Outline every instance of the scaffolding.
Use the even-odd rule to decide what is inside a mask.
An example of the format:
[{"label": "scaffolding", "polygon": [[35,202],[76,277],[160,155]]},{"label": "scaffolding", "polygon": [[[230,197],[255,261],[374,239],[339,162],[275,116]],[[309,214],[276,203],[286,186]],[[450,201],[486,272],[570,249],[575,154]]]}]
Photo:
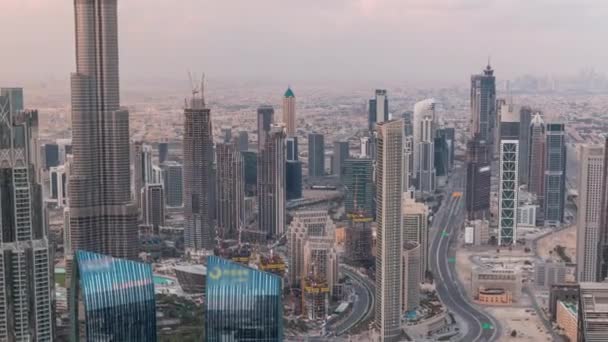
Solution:
[{"label": "scaffolding", "polygon": [[283,277],[285,273],[286,267],[285,261],[278,255],[272,253],[269,257],[264,256],[260,256],[259,267],[260,270],[278,275]]},{"label": "scaffolding", "polygon": [[321,321],[326,319],[328,314],[329,300],[329,294],[330,290],[327,282],[321,279],[310,276],[302,280],[302,300],[303,316],[312,321]]}]

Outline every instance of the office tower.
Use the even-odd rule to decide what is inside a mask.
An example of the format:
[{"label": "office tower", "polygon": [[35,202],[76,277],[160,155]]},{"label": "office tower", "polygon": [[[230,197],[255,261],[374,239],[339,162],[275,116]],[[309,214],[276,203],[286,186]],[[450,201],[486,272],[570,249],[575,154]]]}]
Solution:
[{"label": "office tower", "polygon": [[404,169],[403,176],[404,174],[403,185],[403,192],[408,191],[414,186],[415,182],[414,163],[414,143],[413,136],[409,135],[410,136],[404,136],[404,154],[403,158],[404,164]]},{"label": "office tower", "polygon": [[288,137],[286,140],[286,160],[290,161],[293,160],[298,160],[299,158],[298,142],[297,137]]},{"label": "office tower", "polygon": [[292,89],[288,87],[283,97],[283,105],[282,110],[283,120],[282,120],[286,127],[286,132],[288,137],[294,137],[296,133],[296,113],[295,109],[296,99]]},{"label": "office tower", "polygon": [[360,214],[366,217],[373,217],[374,199],[373,166],[372,160],[367,158],[362,158],[358,159],[353,158],[344,160],[343,173],[343,182],[346,192],[344,205],[347,214],[356,213]]},{"label": "office tower", "polygon": [[489,217],[491,181],[490,152],[490,148],[485,141],[479,139],[477,134],[472,139],[467,142],[466,161],[466,169],[467,175],[465,193],[465,201],[468,220],[484,219]]},{"label": "office tower", "polygon": [[332,173],[341,177],[342,177],[343,173],[343,167],[344,161],[350,157],[349,145],[348,141],[335,141],[333,147],[333,156]]},{"label": "office tower", "polygon": [[455,134],[455,128],[453,127],[446,127],[442,129],[442,132],[446,139],[448,144],[449,154],[449,169],[450,171],[454,168],[455,152],[456,139]]},{"label": "office tower", "polygon": [[360,157],[363,158],[371,158],[374,154],[372,150],[372,142],[370,137],[361,137],[360,140]]},{"label": "office tower", "polygon": [[294,161],[286,161],[286,199],[290,200],[302,198],[302,162],[298,160]]},{"label": "office tower", "polygon": [[376,184],[376,219],[378,224],[376,242],[376,274],[375,325],[378,330],[382,341],[399,341],[401,333],[400,328],[402,300],[402,215],[401,200],[402,196],[403,162],[403,122],[398,119],[378,124]]},{"label": "office tower", "polygon": [[269,132],[264,138],[265,143],[258,152],[257,173],[258,207],[258,231],[266,237],[271,238],[279,237],[284,233],[285,227],[285,207],[286,203],[285,182],[285,178],[286,174],[285,169],[285,129],[283,125],[279,124],[272,124]]},{"label": "office tower", "polygon": [[220,141],[226,143],[228,143],[232,141],[232,131],[230,127],[224,127],[222,128],[221,129],[221,137]]},{"label": "office tower", "polygon": [[404,123],[404,134],[406,137],[409,136],[413,136],[414,124],[414,115],[413,111],[407,111],[402,114],[402,116]]},{"label": "office tower", "polygon": [[[80,250],[76,250],[74,258],[74,264],[72,276],[72,285],[71,300],[76,301],[82,297],[82,305],[73,305],[70,309],[70,341],[80,342],[80,328],[82,324],[78,321],[79,317],[85,316],[84,324],[86,341],[122,341],[143,342],[156,341],[157,335],[154,281],[151,265]],[[85,311],[84,315],[79,315],[78,310],[82,307]]]},{"label": "office tower", "polygon": [[403,312],[412,311],[418,307],[420,303],[420,284],[424,278],[420,278],[421,270],[420,272],[421,264],[421,249],[418,243],[414,241],[404,241],[403,248],[403,259],[402,263],[403,281],[402,279],[403,285],[402,294],[403,298],[402,309]]},{"label": "office tower", "polygon": [[520,122],[519,153],[519,179],[520,185],[529,183],[529,164],[530,144],[529,146],[531,132],[529,128],[531,124],[532,119],[534,112],[530,107],[524,106],[520,108],[520,116],[519,120]]},{"label": "office tower", "polygon": [[444,181],[449,174],[450,168],[450,146],[449,148],[447,137],[443,129],[439,129],[434,139],[434,162],[436,173],[437,178],[441,177]]},{"label": "office tower", "polygon": [[436,103],[434,99],[426,99],[415,104],[414,109],[414,170],[418,193],[430,195],[435,191],[435,182],[436,172],[434,160],[435,155],[434,151],[435,125],[435,111]]},{"label": "office tower", "polygon": [[44,153],[44,160],[43,167],[48,170],[52,167],[55,167],[59,165],[59,146],[56,144],[45,144],[43,145]]},{"label": "office tower", "polygon": [[205,293],[205,342],[221,342],[227,339],[274,342],[283,342],[283,308],[281,300],[282,294],[282,280],[279,276],[254,269],[214,256],[208,256],[207,261],[207,283]]},{"label": "office tower", "polygon": [[187,249],[196,251],[203,250],[211,250],[215,245],[215,229],[213,220],[214,212],[213,206],[215,187],[213,180],[213,146],[212,123],[210,109],[206,107],[204,94],[194,91],[191,99],[187,101],[184,113],[183,161],[184,195],[184,216],[185,220],[184,235],[184,242]]},{"label": "office tower", "polygon": [[345,229],[345,244],[344,242],[345,256],[346,260],[352,264],[367,267],[373,261],[372,254],[372,227],[373,217],[356,213],[348,214],[348,223]]},{"label": "office tower", "polygon": [[404,196],[403,203],[403,241],[405,242],[412,241],[418,243],[420,250],[420,276],[419,278],[421,282],[424,282],[426,278],[426,272],[428,269],[428,228],[429,210],[428,206],[421,202],[417,202],[413,199]]},{"label": "office tower", "polygon": [[563,222],[564,214],[564,206],[566,190],[565,184],[566,180],[566,165],[567,161],[566,157],[565,130],[564,124],[560,123],[547,123],[545,126],[545,134],[546,138],[545,151],[544,202],[544,214],[545,224],[556,226]]},{"label": "office tower", "polygon": [[599,239],[599,252],[597,269],[598,275],[598,281],[605,281],[608,276],[608,136],[606,136],[604,142],[604,156],[603,175],[602,190],[603,188],[602,196]]},{"label": "office tower", "polygon": [[49,188],[50,192],[48,198],[56,200],[57,206],[59,207],[63,207],[68,204],[67,186],[68,180],[68,170],[65,165],[61,165],[56,167],[51,167],[49,170]]},{"label": "office tower", "polygon": [[168,143],[166,142],[162,142],[158,143],[158,162],[159,164],[163,164],[164,162],[168,161],[168,154],[169,156],[168,147]]},{"label": "office tower", "polygon": [[244,163],[245,187],[246,196],[254,196],[257,192],[257,184],[258,162],[258,153],[255,151],[242,151]]},{"label": "office tower", "polygon": [[3,87],[0,91],[0,225],[0,281],[2,285],[0,292],[0,341],[53,341],[53,330],[54,324],[52,303],[53,293],[52,273],[53,267],[52,253],[46,233],[42,203],[42,188],[37,178],[37,174],[33,158],[39,150],[37,145],[38,133],[38,111],[23,111],[23,98],[15,95],[22,92],[13,87],[10,92]]},{"label": "office tower", "polygon": [[599,252],[601,205],[603,190],[603,180],[604,150],[602,145],[581,145],[579,151],[580,161],[578,206],[577,229],[577,280],[580,282],[588,282],[601,281],[601,279],[597,279],[597,266],[600,260]]},{"label": "office tower", "polygon": [[72,138],[73,168],[69,181],[71,246],[73,250],[85,250],[117,257],[133,259],[138,256],[138,241],[137,220],[138,212],[131,199],[129,151],[129,112],[120,106],[119,87],[117,9],[117,1],[91,0],[89,1],[75,1],[76,72],[71,75]]},{"label": "office tower", "polygon": [[608,283],[583,282],[579,284],[578,307],[578,341],[583,342],[599,342],[608,340],[608,323],[606,319],[608,316],[608,306],[604,303],[608,302]]},{"label": "office tower", "polygon": [[242,151],[247,151],[249,148],[249,139],[248,132],[246,131],[239,131],[238,134],[238,143],[239,151],[244,152]]},{"label": "office tower", "polygon": [[486,143],[491,144],[494,142],[494,134],[493,129],[497,123],[496,116],[496,91],[494,71],[488,63],[482,74],[472,75],[471,80],[470,106],[471,110],[471,132],[478,135],[480,140],[486,141]]},{"label": "office tower", "polygon": [[[544,186],[545,166],[545,145],[546,141],[545,132],[545,125],[541,115],[539,112],[534,114],[529,127],[529,143],[528,166],[528,191],[537,197],[542,213],[543,209]],[[522,130],[526,127],[522,125]]]},{"label": "office tower", "polygon": [[244,219],[244,174],[243,157],[237,146],[233,141],[229,143],[217,143],[216,148],[217,178],[217,203],[216,207],[217,213],[217,228],[221,238],[226,239],[234,239],[238,238],[238,232],[243,227]]},{"label": "office tower", "polygon": [[499,172],[499,211],[498,244],[501,246],[508,246],[515,245],[517,241],[517,214],[519,182],[518,180],[519,170],[518,164],[519,160],[519,133],[520,127],[518,110],[515,106],[506,104],[501,107],[500,137]]},{"label": "office tower", "polygon": [[154,232],[158,233],[160,227],[165,225],[165,199],[164,190],[162,184],[146,184],[141,191],[142,219],[144,225],[151,227]]},{"label": "office tower", "polygon": [[308,174],[311,178],[324,176],[325,172],[325,156],[324,137],[322,134],[314,133],[310,133],[308,136]]},{"label": "office tower", "polygon": [[262,150],[265,144],[266,138],[269,135],[271,126],[274,121],[274,110],[272,106],[268,105],[263,105],[257,108],[257,124],[258,146],[258,152]]},{"label": "office tower", "polygon": [[368,127],[369,131],[373,131],[377,123],[385,122],[389,120],[389,115],[388,100],[387,93],[385,89],[376,89],[374,98],[369,100]]},{"label": "office tower", "polygon": [[[313,252],[318,249],[324,250],[324,258],[330,256],[326,253],[331,253],[335,252],[335,224],[325,210],[317,210],[315,211],[298,211],[294,213],[292,222],[290,223],[287,236],[288,243],[289,263],[289,281],[292,287],[299,287],[303,279],[307,276],[310,271],[311,264],[306,262],[307,258],[314,258]],[[332,277],[323,277],[323,281],[327,282],[332,286],[337,284],[336,269],[323,267],[317,272],[327,272],[331,271]],[[330,259],[324,259],[324,262],[337,262],[335,255]],[[310,240],[311,244],[306,248],[306,244]]]},{"label": "office tower", "polygon": [[162,166],[163,170],[163,184],[164,186],[166,203],[167,207],[181,207],[183,204],[183,169],[182,165],[174,161],[165,161]]},{"label": "office tower", "polygon": [[141,189],[145,186],[144,155],[143,150],[144,146],[143,142],[139,141],[133,141],[131,147],[131,160],[133,163],[133,187],[132,191],[136,206],[139,208],[141,199],[140,197]]}]

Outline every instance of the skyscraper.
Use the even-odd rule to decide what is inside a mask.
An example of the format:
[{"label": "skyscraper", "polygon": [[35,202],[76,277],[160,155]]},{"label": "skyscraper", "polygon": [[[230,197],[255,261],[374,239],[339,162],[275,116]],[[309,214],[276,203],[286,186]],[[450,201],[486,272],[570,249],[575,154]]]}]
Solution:
[{"label": "skyscraper", "polygon": [[603,190],[602,195],[601,212],[600,223],[599,252],[597,269],[598,275],[598,281],[605,281],[608,276],[608,136],[606,136],[604,142],[604,154],[603,177],[602,188]]},{"label": "skyscraper", "polygon": [[288,200],[300,198],[302,197],[302,164],[298,156],[298,142],[297,137],[290,137],[286,139],[286,199]]},{"label": "skyscraper", "polygon": [[141,191],[142,218],[143,224],[148,226],[152,229],[154,233],[158,233],[160,227],[165,225],[165,199],[164,190],[162,184],[146,184]]},{"label": "skyscraper", "polygon": [[402,294],[403,298],[402,307],[403,312],[415,310],[420,305],[420,284],[424,278],[420,278],[421,272],[421,249],[419,244],[414,241],[404,241],[402,266],[403,270],[403,287]]},{"label": "skyscraper", "polygon": [[552,225],[558,225],[563,222],[564,212],[564,206],[566,189],[565,185],[566,177],[566,155],[565,132],[564,124],[560,123],[548,123],[545,130],[546,140],[545,149],[544,204],[544,214],[545,224]]},{"label": "skyscraper", "polygon": [[493,129],[496,123],[496,89],[494,71],[488,63],[482,74],[472,75],[471,80],[470,109],[471,107],[471,130],[472,134],[478,134],[479,138],[489,144],[493,144]]},{"label": "skyscraper", "polygon": [[348,141],[335,141],[333,147],[332,173],[341,177],[342,177],[343,173],[343,167],[344,161],[350,157],[349,145]]},{"label": "skyscraper", "polygon": [[117,2],[105,0],[74,1],[75,11],[76,73],[71,74],[72,140],[73,166],[69,181],[70,209],[69,225],[72,250],[85,250],[117,257],[135,259],[138,253],[137,219],[138,213],[131,200],[129,149],[129,112],[120,106],[118,51]]},{"label": "skyscraper", "polygon": [[368,127],[370,132],[375,129],[375,125],[378,123],[384,122],[389,120],[389,113],[387,91],[384,89],[375,89],[375,97],[369,100]]},{"label": "skyscraper", "polygon": [[163,171],[163,182],[165,193],[166,205],[169,207],[181,207],[183,204],[183,169],[182,165],[174,161],[167,161],[162,165]]},{"label": "skyscraper", "polygon": [[244,170],[242,153],[237,150],[239,149],[234,142],[227,143],[217,143],[216,148],[217,174],[217,203],[216,207],[218,232],[223,239],[237,239],[239,228],[242,228],[244,221]]},{"label": "skyscraper", "polygon": [[161,142],[159,143],[158,144],[158,160],[159,164],[163,164],[164,162],[168,160],[168,143],[166,142]]},{"label": "skyscraper", "polygon": [[412,135],[405,135],[404,138],[404,173],[403,171],[404,177],[403,183],[404,191],[409,191],[414,184],[415,179],[414,164],[414,141]]},{"label": "skyscraper", "polygon": [[530,134],[530,127],[532,119],[534,112],[530,107],[526,106],[522,106],[520,109],[520,119],[519,117],[520,125],[519,150],[519,180],[520,184],[529,184],[529,174]]},{"label": "skyscraper", "polygon": [[247,131],[239,131],[238,134],[238,143],[239,151],[244,152],[242,151],[247,151],[249,148],[249,136]]},{"label": "skyscraper", "polygon": [[266,142],[266,137],[269,135],[271,126],[274,121],[274,108],[269,105],[261,105],[257,110],[257,123],[258,153],[262,150]]},{"label": "skyscraper", "polygon": [[344,177],[343,182],[346,190],[345,205],[345,210],[347,214],[356,213],[360,214],[366,217],[373,217],[373,198],[374,194],[373,171],[373,163],[371,159],[366,158],[352,159],[345,160],[343,168]]},{"label": "skyscraper", "polygon": [[489,147],[484,140],[480,140],[478,135],[474,135],[472,139],[467,142],[466,161],[466,170],[467,174],[466,178],[465,199],[468,220],[484,219],[489,217],[490,202],[491,182],[490,152]]},{"label": "skyscraper", "polygon": [[215,185],[212,181],[213,177],[213,144],[212,125],[210,109],[206,107],[203,93],[198,94],[193,90],[193,96],[187,103],[184,112],[183,161],[184,193],[184,216],[185,220],[184,235],[184,242],[187,249],[194,250],[212,250],[215,244],[215,228],[213,222],[213,197]]},{"label": "skyscraper", "polygon": [[265,143],[259,151],[258,155],[257,170],[258,210],[258,231],[266,237],[272,238],[281,236],[284,232],[285,228],[285,204],[286,206],[285,178],[286,174],[285,169],[286,162],[285,153],[285,129],[283,125],[279,124],[272,124],[268,133],[263,139]]},{"label": "skyscraper", "polygon": [[[528,128],[529,132],[528,177],[528,191],[537,197],[542,213],[543,209],[544,186],[545,166],[545,145],[546,141],[545,132],[545,125],[543,120],[541,114],[537,112],[534,115]],[[525,129],[526,125],[520,128]]]},{"label": "skyscraper", "polygon": [[308,171],[309,177],[320,177],[324,176],[325,172],[325,156],[324,135],[317,133],[310,133],[308,136]]},{"label": "skyscraper", "polygon": [[426,278],[426,272],[428,269],[428,229],[429,209],[427,205],[409,198],[404,198],[403,203],[403,242],[416,242],[419,247],[419,260],[420,264],[418,268],[420,273],[418,278],[420,282],[424,282]]},{"label": "skyscraper", "polygon": [[[0,341],[53,341],[53,330],[54,324],[52,302],[53,285],[51,281],[52,277],[52,255],[44,224],[42,204],[42,189],[37,177],[37,172],[33,158],[37,150],[38,126],[38,111],[23,111],[23,99],[15,96],[11,97],[5,89],[0,89],[0,98],[0,214],[0,280]],[[16,88],[12,88],[12,94],[19,93]]]},{"label": "skyscraper", "polygon": [[518,179],[519,171],[519,140],[520,132],[519,113],[516,107],[511,104],[506,104],[501,107],[500,112],[501,121],[500,125],[499,184],[499,219],[498,244],[501,246],[510,246],[516,244],[517,238],[517,214],[519,183]]},{"label": "skyscraper", "polygon": [[398,119],[378,124],[376,186],[377,218],[376,259],[375,325],[379,332],[381,340],[387,342],[400,340],[401,331],[402,283],[403,279],[402,274],[402,212],[403,148],[403,122]]},{"label": "skyscraper", "polygon": [[597,266],[600,261],[599,243],[600,239],[601,204],[603,191],[603,180],[604,152],[603,146],[599,145],[582,145],[579,150],[580,160],[578,207],[577,238],[577,280],[580,282],[590,282],[601,281],[601,279],[597,279]]},{"label": "skyscraper", "polygon": [[421,194],[432,194],[435,190],[435,183],[436,171],[434,161],[435,155],[434,151],[435,125],[435,111],[436,103],[434,99],[426,99],[415,104],[414,109],[414,166],[417,189]]},{"label": "skyscraper", "polygon": [[295,109],[296,99],[292,90],[289,86],[283,97],[283,122],[286,126],[286,132],[288,137],[293,137],[296,133],[296,113]]},{"label": "skyscraper", "polygon": [[608,332],[606,318],[608,315],[608,308],[605,304],[608,300],[608,283],[583,282],[579,284],[578,305],[578,341],[583,342],[599,342],[608,340]]}]

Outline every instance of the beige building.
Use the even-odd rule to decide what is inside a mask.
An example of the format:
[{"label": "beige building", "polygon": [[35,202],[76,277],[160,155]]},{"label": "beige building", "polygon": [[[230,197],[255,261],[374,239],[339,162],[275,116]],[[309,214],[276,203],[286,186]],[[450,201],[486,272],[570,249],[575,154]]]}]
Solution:
[{"label": "beige building", "polygon": [[295,105],[296,99],[294,93],[289,86],[284,95],[283,100],[283,122],[286,126],[286,132],[288,137],[294,137],[296,133],[296,128],[295,121],[296,119],[295,114]]},{"label": "beige building", "polygon": [[568,302],[558,301],[557,305],[556,314],[556,322],[559,327],[564,330],[564,334],[568,337],[569,341],[577,341],[578,335],[578,309],[575,303]]},{"label": "beige building", "polygon": [[402,269],[403,269],[403,287],[402,294],[403,298],[402,309],[403,312],[415,310],[420,305],[420,286],[421,280],[420,276],[421,260],[421,251],[420,244],[414,241],[404,241]]},{"label": "beige building", "polygon": [[582,335],[579,340],[588,342],[595,341],[608,341],[608,283],[580,282],[579,297],[578,317],[580,321],[578,330]]},{"label": "beige building", "polygon": [[478,266],[473,268],[471,279],[471,287],[473,299],[479,300],[480,296],[480,292],[486,292],[489,290],[503,290],[510,293],[513,301],[518,301],[521,295],[522,279],[521,272],[513,269],[499,268],[488,268]]},{"label": "beige building", "polygon": [[403,202],[403,242],[414,241],[420,245],[420,278],[421,282],[425,282],[426,274],[426,270],[428,270],[428,223],[429,209],[424,203],[416,202],[414,199],[404,196]]}]

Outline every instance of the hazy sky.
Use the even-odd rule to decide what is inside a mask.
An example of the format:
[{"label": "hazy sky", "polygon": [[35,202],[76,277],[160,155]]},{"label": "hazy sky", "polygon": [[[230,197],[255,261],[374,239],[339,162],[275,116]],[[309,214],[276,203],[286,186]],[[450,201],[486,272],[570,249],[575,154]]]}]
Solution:
[{"label": "hazy sky", "polygon": [[[209,76],[253,79],[268,78],[286,83],[301,80],[385,80],[409,82],[428,80],[466,81],[470,73],[480,71],[490,54],[498,76],[504,78],[527,73],[572,73],[583,67],[594,67],[600,71],[608,71],[608,1],[604,0],[119,0],[119,20],[121,72],[123,79],[184,78],[187,69],[206,71]],[[73,0],[0,0],[0,80],[15,82],[52,77],[65,80],[74,69]]]}]

